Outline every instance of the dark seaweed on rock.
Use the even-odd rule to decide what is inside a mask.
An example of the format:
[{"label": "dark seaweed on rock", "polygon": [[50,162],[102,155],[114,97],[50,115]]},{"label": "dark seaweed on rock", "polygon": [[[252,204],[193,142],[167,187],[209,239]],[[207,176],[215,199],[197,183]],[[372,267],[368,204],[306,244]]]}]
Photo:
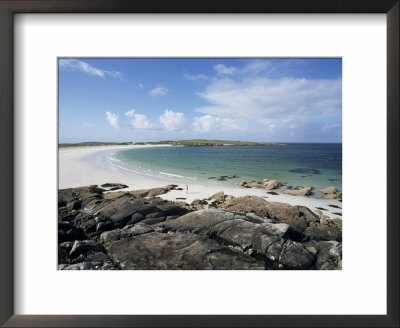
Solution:
[{"label": "dark seaweed on rock", "polygon": [[[341,269],[341,219],[330,220],[311,211],[307,207],[267,201],[261,197],[249,196],[235,198],[220,192],[205,200],[197,199],[190,204],[164,200],[157,196],[176,188],[175,184],[163,187],[143,190],[107,192],[97,186],[91,186],[59,190],[58,241],[58,259],[59,269],[66,270],[202,270],[254,270],[287,269],[303,270],[324,269],[330,270]],[[104,187],[116,187],[105,183]]]}]

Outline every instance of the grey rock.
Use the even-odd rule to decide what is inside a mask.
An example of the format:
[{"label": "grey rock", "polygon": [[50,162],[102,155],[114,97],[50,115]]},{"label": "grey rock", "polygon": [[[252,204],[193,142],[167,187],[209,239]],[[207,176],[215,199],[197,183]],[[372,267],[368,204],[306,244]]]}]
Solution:
[{"label": "grey rock", "polygon": [[250,212],[245,214],[246,220],[253,223],[260,223],[258,224],[266,223],[266,221],[265,219],[261,217],[256,215],[256,214]]},{"label": "grey rock", "polygon": [[167,216],[166,219],[166,221],[171,220],[173,220],[179,217],[180,216]]},{"label": "grey rock", "polygon": [[284,190],[284,193],[296,196],[309,196],[311,193],[312,188],[311,187],[307,187],[303,188],[302,187],[298,189],[290,189]]},{"label": "grey rock", "polygon": [[75,241],[69,241],[60,243],[59,242],[59,246],[66,250],[66,251],[68,254],[71,250],[73,246]]},{"label": "grey rock", "polygon": [[146,219],[140,222],[143,224],[151,225],[159,223],[165,221],[166,217],[164,216],[155,216],[157,217],[153,217],[147,218],[146,216]]},{"label": "grey rock", "polygon": [[317,256],[317,260],[315,268],[319,270],[334,270],[341,269],[342,255],[342,245],[340,242],[332,241],[324,241],[317,244],[317,246],[319,251]]},{"label": "grey rock", "polygon": [[225,198],[224,192],[222,191],[220,192],[218,192],[214,194],[209,198],[212,200],[214,200],[218,202],[223,202]]},{"label": "grey rock", "polygon": [[120,229],[116,229],[114,230],[103,232],[100,236],[100,242],[104,243],[114,241],[119,240],[121,235],[121,231]]},{"label": "grey rock", "polygon": [[101,187],[108,188],[110,188],[107,190],[114,191],[112,190],[117,190],[121,189],[128,188],[128,186],[124,184],[118,183],[104,183],[106,184],[102,184]]},{"label": "grey rock", "polygon": [[238,197],[229,202],[219,205],[220,208],[223,208],[229,211],[240,212],[252,212],[261,217],[267,217],[290,225],[293,229],[299,233],[303,233],[304,231],[310,224],[319,222],[319,217],[309,209],[303,206],[292,206],[286,203],[274,202],[269,202],[260,197],[254,196],[245,196],[243,197]]},{"label": "grey rock", "polygon": [[316,257],[305,248],[302,244],[295,242],[288,242],[288,245],[283,246],[283,254],[279,258],[279,262],[291,269],[307,269],[313,265],[316,259]]},{"label": "grey rock", "polygon": [[146,219],[157,218],[165,217],[166,215],[162,212],[154,212],[152,213],[151,213],[147,215],[146,214]]},{"label": "grey rock", "polygon": [[91,240],[89,240],[77,241],[79,240],[75,241],[69,254],[69,256],[73,258],[78,256],[81,254],[85,253],[90,250],[95,251],[103,251],[103,248],[95,242]]},{"label": "grey rock", "polygon": [[[228,245],[239,247],[245,251],[251,249],[261,255],[272,261],[281,261],[280,254],[285,253],[284,244],[292,236],[293,232],[289,224],[281,223],[266,223],[258,224],[247,221],[247,216],[225,211],[217,210],[203,210],[201,211],[193,212],[174,220],[161,223],[160,225],[168,228],[174,231],[185,232],[216,238]],[[308,263],[308,259],[315,260],[311,253],[308,257],[309,252],[302,252],[295,243],[292,250],[283,259],[285,266],[292,268],[305,268]],[[297,264],[294,264],[294,258],[296,254],[302,255],[299,259]]]},{"label": "grey rock", "polygon": [[319,226],[321,227],[310,227],[306,228],[305,233],[305,234],[310,240],[323,241],[332,241],[330,240],[341,241],[342,239],[342,234],[339,228],[335,226],[333,227],[325,227]]},{"label": "grey rock", "polygon": [[121,269],[132,269],[136,270],[145,269],[167,269],[171,270],[180,269],[192,269],[196,270],[203,269],[265,269],[264,263],[249,256],[239,251],[226,247],[220,245],[215,241],[203,236],[184,233],[161,233],[153,232],[145,234],[111,243],[105,244],[107,251],[118,264]]},{"label": "grey rock", "polygon": [[139,213],[135,213],[135,215],[134,213],[128,221],[127,224],[133,224],[137,223],[141,221],[145,218],[143,214]]},{"label": "grey rock", "polygon": [[249,196],[235,198],[222,192],[215,195],[208,206],[216,209],[201,209],[206,201],[198,200],[189,205],[184,202],[170,202],[154,196],[175,189],[175,185],[138,191],[103,193],[104,189],[93,186],[59,190],[59,205],[58,226],[59,236],[58,263],[63,270],[172,269],[305,269],[336,270],[341,269],[341,220],[327,218],[321,213],[317,215],[305,207],[267,201],[261,197]]},{"label": "grey rock", "polygon": [[83,262],[74,264],[64,267],[63,271],[64,270],[93,270],[98,269],[101,267],[102,263],[88,262]]},{"label": "grey rock", "polygon": [[59,245],[58,246],[58,262],[59,264],[63,264],[67,263],[67,255],[68,257],[66,250],[62,247]]},{"label": "grey rock", "polygon": [[130,236],[135,236],[151,232],[152,232],[156,229],[153,227],[148,226],[150,225],[141,224],[137,224],[135,225],[130,227],[126,227],[122,230],[127,232],[127,236],[132,237]]}]

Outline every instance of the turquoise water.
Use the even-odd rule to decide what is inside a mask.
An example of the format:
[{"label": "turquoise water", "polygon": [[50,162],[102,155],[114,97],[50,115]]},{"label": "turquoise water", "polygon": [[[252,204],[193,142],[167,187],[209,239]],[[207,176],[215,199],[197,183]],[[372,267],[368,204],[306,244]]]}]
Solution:
[{"label": "turquoise water", "polygon": [[290,186],[310,186],[319,189],[332,185],[341,191],[342,185],[342,144],[288,144],[281,146],[225,146],[203,147],[159,147],[124,150],[113,153],[113,159],[129,169],[144,171],[148,174],[160,175],[172,177],[211,181],[213,177],[236,175],[239,178],[229,179],[227,183],[234,183],[238,181],[258,181],[265,178],[272,178],[285,182]]}]

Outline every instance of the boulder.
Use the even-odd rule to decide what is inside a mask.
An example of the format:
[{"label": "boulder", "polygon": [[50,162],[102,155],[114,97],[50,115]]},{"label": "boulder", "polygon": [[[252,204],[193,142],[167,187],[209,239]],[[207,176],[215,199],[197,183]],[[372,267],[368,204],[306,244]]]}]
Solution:
[{"label": "boulder", "polygon": [[263,217],[267,216],[267,206],[268,202],[264,199],[260,197],[254,196],[245,196],[241,197],[237,197],[228,201],[223,204],[219,205],[219,207],[223,208],[229,211],[236,212],[241,212],[246,213],[253,212],[259,216]]},{"label": "boulder", "polygon": [[271,220],[265,219],[256,215],[256,214],[250,212],[245,214],[246,220],[251,222],[254,223],[262,224],[263,223],[271,223]]},{"label": "boulder", "polygon": [[310,187],[304,187],[306,188],[294,189],[290,190],[290,189],[284,191],[285,194],[288,194],[296,196],[309,196],[311,193],[312,188]]},{"label": "boulder", "polygon": [[91,240],[89,240],[77,241],[79,240],[75,241],[69,254],[70,257],[76,257],[91,250],[92,251],[103,251],[103,248],[95,242]]},{"label": "boulder", "polygon": [[231,195],[226,195],[225,198],[226,201],[230,201],[234,199],[235,197]]},{"label": "boulder", "polygon": [[335,192],[337,193],[330,194],[326,194],[322,197],[325,199],[341,199],[342,197],[342,193],[340,192]]},{"label": "boulder", "polygon": [[324,215],[320,215],[320,221],[319,223],[321,227],[329,227],[331,222],[329,219],[329,217]]},{"label": "boulder", "polygon": [[158,224],[156,223],[162,222],[166,220],[166,216],[158,216],[152,217],[150,213],[150,217],[146,216],[146,219],[140,222],[143,223],[141,224],[151,225]]},{"label": "boulder", "polygon": [[67,255],[68,257],[66,250],[62,247],[59,245],[58,246],[58,264],[63,264],[67,263]]},{"label": "boulder", "polygon": [[95,270],[99,268],[101,264],[101,263],[86,262],[82,262],[80,263],[79,263],[62,267],[62,270]]},{"label": "boulder", "polygon": [[139,223],[137,222],[140,222],[145,219],[145,216],[143,214],[139,213],[134,213],[131,217],[127,222],[127,225]]},{"label": "boulder", "polygon": [[147,196],[149,197],[153,197],[157,196],[161,194],[164,194],[171,190],[172,190],[177,186],[173,185],[171,185],[164,187],[160,188],[156,188],[150,189],[149,188]]},{"label": "boulder", "polygon": [[213,200],[214,200],[218,202],[223,202],[225,198],[224,192],[222,191],[217,193],[216,193],[209,198]]},{"label": "boulder", "polygon": [[[283,262],[281,262],[281,256],[286,253],[288,245],[286,241],[297,235],[288,224],[280,223],[254,223],[254,217],[242,215],[220,210],[204,210],[202,211],[193,212],[174,220],[161,223],[160,225],[174,231],[211,237],[223,241],[224,244],[239,247],[245,251],[250,249],[255,252],[264,257],[269,261],[269,266],[273,267],[272,262],[276,261],[288,268],[305,268],[311,265],[315,260],[314,256],[305,249],[297,250],[301,246],[297,246],[283,258]],[[297,255],[299,261],[294,260]]]},{"label": "boulder", "polygon": [[69,210],[79,210],[81,208],[82,204],[82,202],[78,199],[72,201],[67,204],[66,203],[66,208]]},{"label": "boulder", "polygon": [[[190,206],[184,202],[173,202],[151,196],[171,190],[175,185],[138,191],[104,193],[104,189],[93,186],[59,190],[59,212],[58,219],[59,247],[58,251],[59,269],[72,270],[161,269],[341,269],[341,219],[332,220],[324,216],[322,212],[318,215],[303,206],[292,206],[288,204],[267,201],[261,197],[249,196],[235,198],[220,192],[212,196],[209,207],[214,205],[215,209],[201,209],[206,201],[197,199]],[[256,184],[263,187],[271,180]]]},{"label": "boulder", "polygon": [[265,187],[260,183],[250,183],[246,185],[248,186],[247,187],[251,188],[255,188],[260,189]]},{"label": "boulder", "polygon": [[285,266],[291,269],[307,269],[311,267],[314,263],[316,261],[316,257],[310,252],[301,244],[296,242],[292,242],[288,241],[286,246],[284,244],[283,250],[279,258],[279,262]]},{"label": "boulder", "polygon": [[109,230],[122,227],[129,223],[134,223],[131,221],[139,219],[132,216],[138,213],[143,216],[145,216],[151,213],[157,212],[161,211],[154,205],[150,204],[143,199],[139,198],[119,198],[110,203],[106,205],[98,212],[96,214],[103,217],[107,219],[106,223]]},{"label": "boulder", "polygon": [[254,196],[246,196],[242,197],[238,197],[224,204],[218,206],[232,212],[241,212],[248,213],[252,212],[261,217],[273,219],[277,221],[289,224],[293,229],[299,233],[301,233],[308,227],[310,223],[316,223],[319,221],[319,217],[309,209],[303,206],[292,206],[286,203],[274,202],[269,202],[260,197]]},{"label": "boulder", "polygon": [[331,227],[325,227],[319,226],[321,227],[310,227],[306,228],[305,233],[305,234],[310,240],[323,241],[341,241],[342,239],[342,235],[341,231],[337,226]]},{"label": "boulder", "polygon": [[80,209],[82,205],[87,206],[94,203],[98,200],[102,199],[104,189],[98,188],[97,184],[85,187],[73,188],[63,189],[58,191],[58,204],[65,206],[70,210],[75,209],[75,210]]},{"label": "boulder", "polygon": [[283,186],[283,183],[277,180],[269,179],[263,179],[262,182],[264,186],[265,189],[270,190],[279,188]]},{"label": "boulder", "polygon": [[62,221],[58,223],[58,243],[69,241],[81,240],[85,239],[84,234],[82,229],[76,228],[75,228],[71,223]]},{"label": "boulder", "polygon": [[215,241],[200,235],[174,232],[166,233],[168,234],[153,232],[118,241],[105,244],[108,253],[119,266],[122,269],[147,270],[157,269],[155,270],[164,269],[172,270],[181,269],[190,269],[194,270],[205,269],[237,269],[241,270],[254,269],[265,269],[265,265],[263,261],[257,260],[244,253],[228,247],[222,246]]},{"label": "boulder", "polygon": [[148,226],[150,225],[139,223],[141,224],[129,225],[126,226],[122,229],[117,229],[105,232],[103,232],[100,236],[99,241],[102,243],[107,243],[113,241],[119,240],[123,238],[131,237],[155,231],[154,227]]},{"label": "boulder", "polygon": [[141,198],[146,197],[154,197],[159,195],[164,194],[170,191],[170,190],[174,190],[177,186],[178,185],[167,185],[167,186],[156,188],[148,189],[144,189],[140,190],[130,191],[130,193],[132,196]]},{"label": "boulder", "polygon": [[104,243],[119,240],[121,237],[121,229],[117,229],[113,230],[104,232],[100,235],[100,242]]},{"label": "boulder", "polygon": [[342,267],[342,246],[341,242],[333,241],[323,241],[319,242],[314,242],[315,247],[318,251],[317,256],[317,260],[315,264],[315,269],[320,270],[340,270]]},{"label": "boulder", "polygon": [[329,186],[329,187],[319,190],[324,195],[323,198],[328,199],[341,199],[342,197],[342,193],[337,191],[336,187],[332,186]]},{"label": "boulder", "polygon": [[335,219],[332,219],[332,221],[341,231],[342,229],[342,219],[337,218],[333,218]]},{"label": "boulder", "polygon": [[105,188],[109,188],[108,191],[118,190],[121,189],[128,188],[128,186],[124,184],[120,183],[104,183],[106,184],[102,184],[101,187]]},{"label": "boulder", "polygon": [[201,205],[206,205],[207,203],[207,201],[198,199],[195,199],[195,201],[194,199],[190,205],[194,206]]},{"label": "boulder", "polygon": [[336,188],[333,186],[329,186],[329,187],[319,190],[321,193],[326,194],[332,194],[336,192]]},{"label": "boulder", "polygon": [[[159,212],[161,212],[163,216],[178,215],[183,215],[189,212],[189,207],[185,204],[187,203],[176,203],[168,201],[163,201],[163,202],[156,205]],[[148,201],[152,204],[154,204],[153,200]]]}]

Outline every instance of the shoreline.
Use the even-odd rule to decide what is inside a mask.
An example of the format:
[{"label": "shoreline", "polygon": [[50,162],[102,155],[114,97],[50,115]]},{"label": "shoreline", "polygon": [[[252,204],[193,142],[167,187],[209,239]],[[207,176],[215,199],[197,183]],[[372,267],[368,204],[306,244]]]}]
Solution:
[{"label": "shoreline", "polygon": [[[116,146],[68,147],[58,149],[59,158],[58,185],[59,189],[71,188],[92,185],[100,185],[106,183],[122,183],[129,186],[121,191],[125,191],[162,187],[169,184],[175,184],[183,190],[172,190],[167,193],[159,196],[163,199],[173,201],[184,201],[189,204],[196,199],[203,199],[211,197],[215,193],[222,191],[227,195],[231,195],[235,197],[240,197],[248,195],[261,197],[270,202],[279,202],[294,205],[306,206],[314,212],[318,211],[318,207],[323,208],[322,213],[332,219],[337,218],[341,219],[342,216],[334,213],[342,213],[342,203],[335,199],[312,198],[305,196],[295,196],[281,193],[281,190],[274,190],[278,195],[267,194],[265,189],[244,188],[234,185],[229,185],[222,182],[212,181],[209,182],[179,178],[175,178],[171,176],[161,176],[157,177],[143,172],[128,170],[113,165],[106,161],[105,155],[118,150],[155,147],[172,147],[168,145],[122,145]],[[186,192],[185,185],[189,185],[189,193]],[[338,206],[340,208],[335,208],[328,205]]]}]

